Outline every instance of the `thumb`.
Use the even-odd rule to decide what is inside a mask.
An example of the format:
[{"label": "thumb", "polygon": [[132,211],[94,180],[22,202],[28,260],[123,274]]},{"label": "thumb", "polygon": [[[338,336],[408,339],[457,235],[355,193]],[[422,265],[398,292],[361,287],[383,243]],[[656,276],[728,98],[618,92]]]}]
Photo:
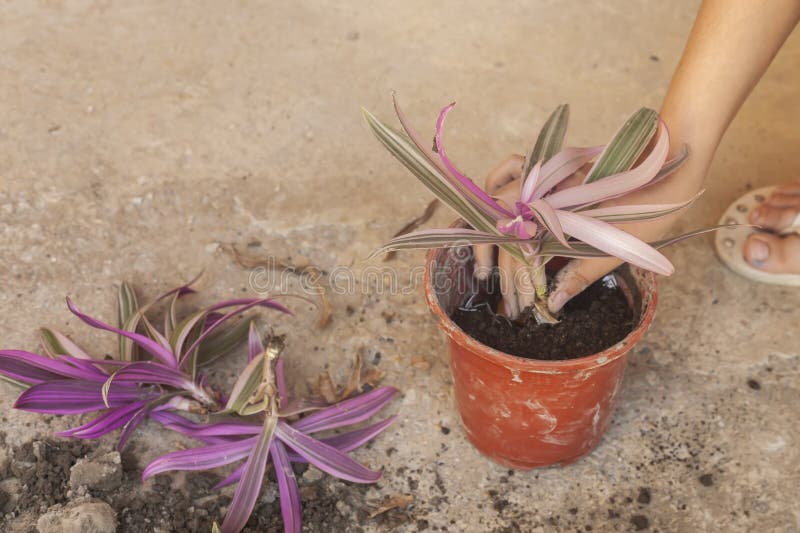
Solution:
[{"label": "thumb", "polygon": [[556,274],[554,289],[548,297],[548,308],[553,313],[559,312],[565,304],[593,283],[623,263],[617,258],[598,258],[596,259],[577,259],[571,261]]}]

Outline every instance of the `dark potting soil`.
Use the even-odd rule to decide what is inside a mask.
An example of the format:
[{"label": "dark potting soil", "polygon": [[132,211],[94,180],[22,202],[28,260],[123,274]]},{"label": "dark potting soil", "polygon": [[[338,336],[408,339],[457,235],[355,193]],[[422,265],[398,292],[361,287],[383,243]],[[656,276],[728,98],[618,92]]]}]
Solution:
[{"label": "dark potting soil", "polygon": [[622,290],[600,279],[566,304],[557,324],[538,324],[530,309],[526,309],[518,320],[513,322],[496,313],[497,305],[501,298],[495,280],[484,284],[478,296],[472,299],[469,310],[463,307],[456,309],[451,318],[465,332],[482,343],[500,351],[525,358],[543,360],[561,360],[579,358],[607,349],[625,338],[635,326],[633,313]]}]

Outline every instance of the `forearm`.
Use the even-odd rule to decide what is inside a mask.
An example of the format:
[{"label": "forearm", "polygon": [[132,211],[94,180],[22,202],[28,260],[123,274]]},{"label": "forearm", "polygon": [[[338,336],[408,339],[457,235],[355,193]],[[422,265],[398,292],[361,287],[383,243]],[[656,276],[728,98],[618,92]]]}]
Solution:
[{"label": "forearm", "polygon": [[702,5],[663,103],[661,114],[671,131],[674,149],[686,142],[693,153],[680,173],[681,190],[696,192],[700,187],[719,143],[726,130],[747,97],[764,73],[777,52],[800,19],[800,0],[705,0]]}]

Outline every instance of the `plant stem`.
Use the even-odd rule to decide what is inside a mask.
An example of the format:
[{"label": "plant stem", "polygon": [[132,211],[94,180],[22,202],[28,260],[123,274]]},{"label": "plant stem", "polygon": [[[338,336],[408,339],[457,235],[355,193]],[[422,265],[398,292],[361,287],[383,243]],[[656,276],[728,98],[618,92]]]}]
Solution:
[{"label": "plant stem", "polygon": [[532,272],[532,282],[536,293],[533,308],[534,315],[538,323],[546,323],[553,324],[558,323],[558,319],[551,314],[547,307],[547,300],[548,292],[547,279],[545,265],[542,261],[541,256],[536,256],[533,263]]}]

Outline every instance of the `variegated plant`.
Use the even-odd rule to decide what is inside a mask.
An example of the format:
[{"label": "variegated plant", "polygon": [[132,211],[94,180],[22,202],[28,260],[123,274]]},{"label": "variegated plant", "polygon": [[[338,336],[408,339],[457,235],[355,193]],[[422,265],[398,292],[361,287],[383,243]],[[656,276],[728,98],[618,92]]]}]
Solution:
[{"label": "variegated plant", "polygon": [[[688,156],[688,148],[684,145],[673,159],[667,160],[670,135],[655,110],[643,108],[632,115],[606,146],[586,147],[562,147],[568,123],[569,107],[561,104],[550,116],[525,159],[519,193],[491,196],[460,171],[448,157],[443,142],[443,124],[454,103],[444,107],[437,120],[433,147],[413,129],[395,100],[394,106],[404,133],[385,124],[368,111],[363,110],[367,123],[381,143],[441,200],[452,208],[471,227],[423,230],[396,237],[374,254],[395,250],[462,246],[466,244],[496,244],[531,268],[536,297],[534,311],[540,320],[553,321],[544,304],[548,289],[544,266],[553,257],[583,258],[612,256],[659,274],[668,275],[674,271],[673,264],[656,249],[687,237],[715,229],[709,228],[659,242],[646,243],[612,224],[661,217],[688,206],[694,199],[679,203],[598,207],[601,202],[621,197],[660,181],[680,166]],[[558,186],[594,160],[591,167],[579,185],[556,190]],[[646,148],[651,145],[650,151],[642,158]]]},{"label": "variegated plant", "polygon": [[[148,305],[139,306],[133,288],[124,282],[118,295],[117,328],[83,313],[67,298],[68,309],[87,325],[119,335],[119,357],[111,358],[89,352],[60,332],[45,328],[40,331],[44,354],[0,349],[0,378],[24,389],[13,407],[37,413],[72,415],[95,413],[90,421],[57,434],[66,438],[97,439],[120,429],[117,448],[122,450],[132,433],[148,419],[202,442],[204,446],[169,453],[152,461],[143,471],[143,478],[175,470],[205,470],[239,464],[218,486],[237,485],[220,533],[235,533],[244,528],[257,503],[270,459],[277,479],[285,532],[301,532],[300,493],[291,463],[309,463],[331,475],[357,483],[374,483],[382,473],[359,464],[347,454],[374,438],[395,420],[394,416],[370,425],[326,437],[316,434],[365,422],[389,403],[398,393],[393,387],[381,387],[330,405],[318,399],[289,399],[284,375],[281,338],[265,335],[258,316],[231,325],[231,319],[259,307],[289,313],[288,309],[271,298],[246,298],[223,301],[178,318],[178,299],[193,292],[192,282],[163,294]],[[207,373],[208,364],[247,343],[249,360],[229,393],[210,385]],[[169,300],[161,329],[155,326],[150,314],[156,303]],[[213,422],[197,421],[198,416],[215,418]]]}]

